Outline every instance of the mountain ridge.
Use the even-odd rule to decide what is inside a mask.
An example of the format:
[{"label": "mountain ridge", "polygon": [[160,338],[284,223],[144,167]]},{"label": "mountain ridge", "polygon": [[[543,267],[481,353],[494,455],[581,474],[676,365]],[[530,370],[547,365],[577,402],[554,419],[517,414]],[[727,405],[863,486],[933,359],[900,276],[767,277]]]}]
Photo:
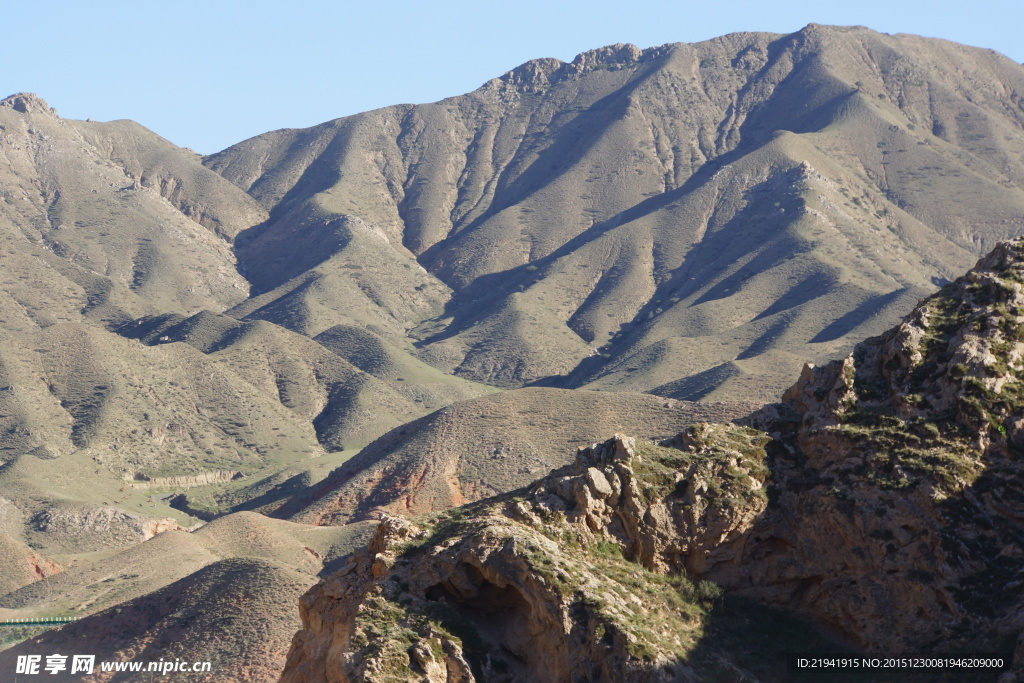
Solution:
[{"label": "mountain ridge", "polygon": [[[300,224],[307,213],[359,217],[382,230],[397,252],[411,251],[418,262],[454,290],[441,317],[410,321],[423,358],[464,376],[511,387],[539,380],[565,386],[626,387],[648,391],[721,366],[729,370],[710,388],[720,400],[752,390],[748,375],[770,374],[794,347],[806,356],[836,350],[869,321],[858,312],[896,291],[906,307],[1020,227],[1019,155],[1021,67],[1000,56],[940,41],[813,25],[792,35],[734,34],[696,45],[676,44],[643,50],[624,44],[582,54],[572,62],[530,61],[470,93],[427,105],[402,105],[339,119],[312,128],[258,136],[205,159],[205,163],[274,207],[246,258],[257,258],[276,223]],[[721,301],[747,316],[733,322],[737,344],[684,370],[667,366],[627,378],[623,360],[670,337],[679,346],[698,336],[729,333],[710,324],[700,304]],[[952,185],[944,176],[991,200],[970,210],[947,205],[928,184]],[[757,299],[777,300],[796,299],[778,315]],[[982,148],[977,141],[998,130],[1005,139]],[[750,243],[751,249],[717,245],[724,239]],[[853,249],[854,264],[837,259],[838,252]],[[675,332],[688,327],[698,331],[692,338]],[[720,260],[709,270],[707,253]],[[543,350],[528,340],[544,338]]]}]

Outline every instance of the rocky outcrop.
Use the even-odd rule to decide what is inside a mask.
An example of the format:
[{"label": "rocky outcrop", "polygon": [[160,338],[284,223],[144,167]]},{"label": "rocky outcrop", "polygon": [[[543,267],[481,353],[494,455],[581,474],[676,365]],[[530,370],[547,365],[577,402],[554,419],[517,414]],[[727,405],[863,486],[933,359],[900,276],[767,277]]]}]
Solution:
[{"label": "rocky outcrop", "polygon": [[63,567],[40,552],[38,545],[34,548],[29,546],[23,538],[24,518],[23,513],[16,504],[0,495],[0,593],[5,593],[38,580],[61,572]]},{"label": "rocky outcrop", "polygon": [[768,437],[729,426],[701,423],[665,443],[680,449],[682,456],[664,450],[659,457],[635,457],[635,440],[618,434],[609,441],[581,451],[577,457],[576,472],[555,478],[548,488],[537,488],[531,505],[516,508],[521,517],[535,524],[542,524],[542,512],[564,512],[569,523],[584,524],[593,533],[613,540],[621,547],[624,555],[657,573],[685,573],[695,576],[707,576],[714,568],[731,563],[746,531],[764,510],[767,501],[764,487],[768,471],[765,465],[763,447]]},{"label": "rocky outcrop", "polygon": [[179,530],[183,528],[172,518],[157,518],[144,521],[141,526],[143,541],[148,540],[157,535],[166,531]]},{"label": "rocky outcrop", "polygon": [[618,70],[635,66],[641,62],[651,62],[664,56],[669,50],[665,47],[642,50],[634,45],[620,43],[581,53],[568,63],[557,59],[549,58],[531,60],[484,85],[484,89],[499,90],[504,86],[525,93],[538,93],[559,82],[572,79],[577,79],[583,74],[600,69]]},{"label": "rocky outcrop", "polygon": [[[699,638],[703,605],[686,567],[700,573],[734,562],[748,526],[766,508],[764,434],[745,428],[703,424],[675,438],[674,448],[640,444],[623,435],[579,452],[576,463],[522,491],[414,522],[386,515],[367,549],[357,552],[345,567],[305,595],[300,603],[304,627],[295,637],[283,682],[378,680],[486,681],[557,681],[574,680],[661,681],[698,680],[697,675],[685,660]],[[714,592],[704,585],[705,598]]]},{"label": "rocky outcrop", "polygon": [[39,580],[59,573],[64,570],[61,565],[32,548],[28,547],[23,541],[0,530],[0,589],[5,593]]},{"label": "rocky outcrop", "polygon": [[242,472],[227,470],[210,470],[212,471],[199,472],[193,475],[181,475],[166,477],[150,477],[142,473],[137,473],[129,483],[133,488],[188,488],[216,483],[221,483],[233,481],[243,477]]},{"label": "rocky outcrop", "polygon": [[860,344],[851,356],[819,368],[808,366],[780,403],[751,420],[774,432],[772,470],[777,502],[752,533],[744,560],[747,591],[760,599],[795,609],[870,651],[908,651],[926,646],[992,648],[1000,643],[978,641],[979,633],[1000,633],[1011,638],[1023,613],[1019,580],[1024,570],[1024,498],[1020,489],[1024,415],[1024,342],[1024,241],[1002,243],[966,275],[923,302],[896,329]]},{"label": "rocky outcrop", "polygon": [[113,507],[55,507],[36,514],[31,521],[33,531],[46,534],[66,550],[74,551],[81,548],[101,548],[122,547],[143,542],[164,531],[180,528],[176,521],[170,518],[151,519],[132,514]]},{"label": "rocky outcrop", "polygon": [[1024,287],[1024,259],[1021,241],[1001,243],[966,275],[922,303],[894,330],[860,344],[851,356],[819,368],[806,365],[799,381],[783,395],[782,403],[803,416],[799,437],[802,450],[821,457],[833,443],[818,443],[815,439],[827,438],[837,425],[853,422],[875,425],[881,420],[864,420],[864,412],[882,413],[901,422],[946,422],[968,441],[976,455],[1005,455],[1011,444],[1024,444],[1021,420],[1015,415],[1023,406],[1019,377],[1024,365]]},{"label": "rocky outcrop", "polygon": [[63,571],[63,567],[59,564],[33,551],[28,553],[26,558],[32,573],[37,579],[42,579],[54,575]]},{"label": "rocky outcrop", "polygon": [[[316,485],[274,514],[326,526],[371,518],[377,509],[404,516],[435,512],[526,486],[550,471],[572,463],[574,449],[613,424],[615,431],[653,438],[664,438],[678,432],[679,426],[697,422],[724,422],[747,415],[757,405],[697,403],[624,392],[595,392],[537,387],[497,393],[491,396],[449,406],[414,422],[408,423],[379,438]],[[558,415],[558,419],[537,420],[536,415]]]},{"label": "rocky outcrop", "polygon": [[20,113],[40,113],[56,117],[58,112],[35,93],[17,93],[0,100],[0,107],[9,107]]}]

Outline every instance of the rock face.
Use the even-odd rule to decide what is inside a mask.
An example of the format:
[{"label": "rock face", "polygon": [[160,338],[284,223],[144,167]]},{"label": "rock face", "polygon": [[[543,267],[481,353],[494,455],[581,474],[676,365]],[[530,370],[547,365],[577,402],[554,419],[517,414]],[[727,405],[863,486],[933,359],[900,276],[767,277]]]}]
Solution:
[{"label": "rock face", "polygon": [[0,107],[9,107],[20,113],[37,113],[48,114],[55,117],[57,114],[56,110],[48,105],[42,98],[33,93],[19,93],[7,97],[0,101]]},{"label": "rock face", "polygon": [[1022,623],[1020,574],[1024,569],[1024,504],[1020,484],[1024,439],[1024,384],[1021,380],[1024,349],[1024,241],[1001,243],[970,272],[919,305],[899,326],[858,346],[851,356],[819,368],[808,367],[780,403],[753,419],[774,433],[772,468],[776,502],[750,536],[743,580],[760,599],[792,606],[868,650],[897,651],[940,644],[1005,649],[1006,642],[985,642],[981,634],[993,632],[1014,638]]},{"label": "rock face", "polygon": [[130,485],[137,488],[160,488],[164,487],[185,489],[215,483],[227,482],[242,478],[243,474],[238,471],[216,470],[199,473],[195,475],[184,475],[168,477],[149,477],[143,474],[135,480],[129,480]]},{"label": "rock face", "polygon": [[661,681],[698,680],[696,672],[682,660],[699,641],[704,610],[700,590],[684,575],[730,565],[740,553],[745,531],[766,507],[764,435],[749,428],[704,424],[675,438],[676,448],[641,445],[622,435],[579,452],[575,463],[524,490],[416,522],[386,515],[367,549],[357,552],[345,567],[304,596],[300,605],[304,627],[295,638],[283,682],[376,680],[487,681],[529,681],[602,680]]},{"label": "rock face", "polygon": [[[819,368],[809,366],[781,401],[746,418],[747,426],[699,424],[656,447],[621,436],[579,452],[575,463],[525,489],[415,522],[385,516],[372,543],[301,599],[303,629],[295,637],[282,681],[423,680],[685,680],[726,675],[703,668],[716,608],[705,600],[718,590],[787,611],[865,652],[1017,652],[1014,675],[1024,675],[1024,499],[1021,484],[1024,435],[1024,239],[1000,244],[970,272],[920,304],[899,326],[858,346],[850,356]],[[747,676],[734,651],[715,655],[733,678]],[[738,627],[716,633],[725,641],[753,637]],[[808,639],[775,652],[815,651]]]}]

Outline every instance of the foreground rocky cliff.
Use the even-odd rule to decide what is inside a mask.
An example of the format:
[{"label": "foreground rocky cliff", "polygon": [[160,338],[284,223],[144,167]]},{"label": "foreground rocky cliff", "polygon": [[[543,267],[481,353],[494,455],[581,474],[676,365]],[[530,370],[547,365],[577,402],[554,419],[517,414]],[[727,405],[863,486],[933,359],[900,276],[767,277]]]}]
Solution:
[{"label": "foreground rocky cliff", "polygon": [[[302,598],[303,628],[294,639],[283,681],[416,680],[698,680],[728,675],[768,680],[785,680],[781,653],[838,648],[813,633],[825,633],[862,652],[1013,652],[1015,671],[1024,671],[1022,651],[1024,564],[1024,503],[1019,484],[1024,443],[1024,240],[1002,243],[965,276],[923,302],[897,328],[859,345],[851,356],[819,368],[809,366],[781,401],[747,418],[748,426],[700,424],[657,446],[621,436],[579,452],[576,462],[523,490],[435,516],[410,521],[385,516],[369,546]],[[762,620],[780,619],[781,610],[798,618],[765,641]],[[756,665],[731,643],[757,640],[763,662]]]},{"label": "foreground rocky cliff", "polygon": [[720,564],[730,565],[741,553],[744,531],[766,507],[764,435],[749,428],[717,426],[696,427],[680,436],[681,450],[640,444],[623,435],[579,453],[576,463],[521,491],[412,522],[388,515],[381,523],[372,542],[336,574],[317,586],[301,600],[304,629],[296,636],[283,680],[293,682],[369,680],[494,681],[552,680],[698,680],[695,670],[683,661],[704,636],[705,618],[718,594],[715,584],[687,579]]}]

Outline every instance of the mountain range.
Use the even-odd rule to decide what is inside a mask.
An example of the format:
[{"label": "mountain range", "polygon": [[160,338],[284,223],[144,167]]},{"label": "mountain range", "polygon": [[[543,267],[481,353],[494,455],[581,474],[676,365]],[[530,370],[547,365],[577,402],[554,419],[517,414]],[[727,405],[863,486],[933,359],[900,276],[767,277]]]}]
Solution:
[{"label": "mountain range", "polygon": [[[381,515],[430,514],[518,489],[573,461],[572,449],[620,432],[661,443],[694,422],[729,423],[774,400],[798,378],[805,361],[822,364],[887,329],[1001,242],[1024,233],[1024,67],[992,51],[906,35],[813,25],[791,35],[748,33],[647,49],[619,44],[580,54],[571,62],[539,58],[468,93],[432,104],[392,106],[303,129],[268,132],[204,158],[133,123],[65,120],[40,97],[23,93],[0,100],[0,548],[0,618],[82,615],[88,619],[2,653],[0,659],[91,633],[129,633],[94,639],[97,654],[214,658],[222,679],[272,680],[281,672],[291,636],[301,626],[294,599],[366,543]],[[231,638],[211,646],[212,609],[231,613]],[[799,617],[820,626],[821,612],[803,605]],[[759,604],[780,608],[781,598],[758,594]]]}]

